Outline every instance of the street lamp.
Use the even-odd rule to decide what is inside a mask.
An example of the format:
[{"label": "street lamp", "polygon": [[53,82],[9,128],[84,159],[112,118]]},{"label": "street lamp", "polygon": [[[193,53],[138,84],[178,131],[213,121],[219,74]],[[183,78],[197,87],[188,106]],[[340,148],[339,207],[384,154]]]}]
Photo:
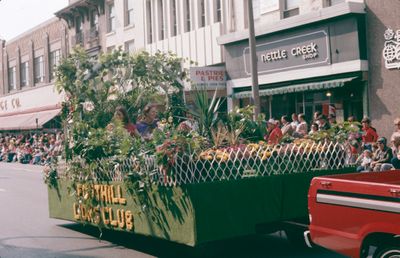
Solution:
[{"label": "street lamp", "polygon": [[254,120],[257,118],[260,112],[259,86],[258,81],[258,74],[257,63],[256,48],[255,35],[254,26],[253,5],[252,0],[247,0],[248,4],[248,15],[249,33],[249,37],[250,59],[251,72],[252,84],[252,95],[251,102],[254,106]]}]

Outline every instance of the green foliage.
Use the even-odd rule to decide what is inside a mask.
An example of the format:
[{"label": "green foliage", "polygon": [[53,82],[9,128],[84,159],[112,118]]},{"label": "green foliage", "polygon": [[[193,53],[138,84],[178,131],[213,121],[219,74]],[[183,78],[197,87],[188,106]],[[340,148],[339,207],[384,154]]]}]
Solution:
[{"label": "green foliage", "polygon": [[319,131],[307,137],[318,142],[326,140],[328,140],[342,143],[349,140],[349,138],[353,137],[355,135],[360,133],[361,124],[357,122],[342,122],[344,123],[339,123],[332,125],[330,129],[328,130]]},{"label": "green foliage", "polygon": [[203,88],[199,88],[194,90],[194,101],[195,109],[191,112],[194,117],[197,121],[199,125],[199,131],[200,135],[207,137],[211,139],[212,137],[212,130],[217,124],[220,118],[219,115],[219,111],[223,103],[222,99],[217,97],[217,90],[215,90],[213,97],[209,99],[207,90]]}]

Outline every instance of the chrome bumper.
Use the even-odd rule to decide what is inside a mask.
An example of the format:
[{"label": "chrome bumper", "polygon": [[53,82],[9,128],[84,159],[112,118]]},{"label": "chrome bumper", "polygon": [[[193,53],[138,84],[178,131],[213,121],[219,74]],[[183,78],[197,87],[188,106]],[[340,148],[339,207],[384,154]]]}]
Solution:
[{"label": "chrome bumper", "polygon": [[304,238],[306,245],[310,248],[312,248],[312,246],[313,248],[311,239],[310,235],[310,231],[308,230],[304,232]]}]

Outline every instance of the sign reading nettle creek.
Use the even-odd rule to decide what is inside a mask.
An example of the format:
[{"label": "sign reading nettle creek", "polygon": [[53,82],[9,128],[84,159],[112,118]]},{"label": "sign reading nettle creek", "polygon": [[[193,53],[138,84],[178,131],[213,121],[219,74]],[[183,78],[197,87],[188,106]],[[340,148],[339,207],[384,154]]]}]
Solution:
[{"label": "sign reading nettle creek", "polygon": [[[311,66],[325,65],[330,64],[329,43],[328,33],[324,30],[320,30],[314,32],[298,35],[260,44],[261,40],[257,40],[256,52],[258,63],[258,71],[260,74],[265,73],[269,73],[295,69],[299,69]],[[250,76],[250,62],[249,47],[246,47],[243,51],[245,71]]]}]

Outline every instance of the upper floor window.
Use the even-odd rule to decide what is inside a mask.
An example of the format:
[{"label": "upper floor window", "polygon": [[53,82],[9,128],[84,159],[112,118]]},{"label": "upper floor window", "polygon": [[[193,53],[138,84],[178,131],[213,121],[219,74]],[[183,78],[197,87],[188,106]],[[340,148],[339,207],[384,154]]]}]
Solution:
[{"label": "upper floor window", "polygon": [[92,10],[90,14],[90,26],[91,30],[92,28],[97,30],[98,28],[98,21],[99,17],[97,11],[98,10]]},{"label": "upper floor window", "polygon": [[16,68],[15,66],[13,67],[9,67],[8,74],[8,81],[9,91],[16,90]]},{"label": "upper floor window", "polygon": [[185,0],[184,3],[185,16],[184,31],[187,32],[191,30],[191,21],[190,4],[190,0]]},{"label": "upper floor window", "polygon": [[146,0],[146,17],[147,22],[146,22],[148,34],[147,32],[147,39],[148,43],[152,43],[153,41],[153,37],[152,20],[152,15],[151,2],[150,0]]},{"label": "upper floor window", "polygon": [[125,26],[133,25],[134,23],[134,11],[133,7],[134,5],[133,0],[125,0]]},{"label": "upper floor window", "polygon": [[164,15],[164,9],[163,0],[158,0],[158,5],[159,29],[159,39],[162,40],[165,38],[165,32]]},{"label": "upper floor window", "polygon": [[176,36],[178,32],[177,31],[177,11],[176,0],[171,0],[170,3],[170,11],[171,27],[170,25],[171,32],[171,36]]},{"label": "upper floor window", "polygon": [[39,57],[34,58],[34,84],[44,82],[44,67],[43,56],[39,56]]},{"label": "upper floor window", "polygon": [[345,0],[326,0],[326,6],[330,6],[338,4],[345,2]]},{"label": "upper floor window", "polygon": [[215,7],[215,13],[214,11],[215,16],[214,19],[215,23],[217,22],[221,22],[222,16],[222,5],[221,0],[214,0],[214,5],[215,3],[214,9]]},{"label": "upper floor window", "polygon": [[81,16],[77,16],[75,22],[76,22],[75,25],[75,31],[77,34],[81,32],[82,32],[83,28],[83,25]]},{"label": "upper floor window", "polygon": [[115,8],[114,3],[109,3],[107,6],[107,32],[111,32],[115,31]]},{"label": "upper floor window", "polygon": [[129,41],[125,42],[125,51],[129,53],[131,53],[135,52],[135,49],[134,40]]},{"label": "upper floor window", "polygon": [[28,61],[26,62],[21,63],[20,74],[21,72],[21,87],[24,87],[29,85],[29,63]]},{"label": "upper floor window", "polygon": [[58,64],[59,64],[61,56],[61,50],[56,50],[51,52],[50,53],[50,66],[49,64],[50,71],[49,76],[50,74],[50,80],[53,80],[55,76],[55,69]]},{"label": "upper floor window", "polygon": [[300,0],[285,0],[285,7],[283,13],[283,18],[286,18],[294,16],[299,14],[299,5]]},{"label": "upper floor window", "polygon": [[199,27],[204,27],[206,24],[206,17],[205,0],[200,0],[199,3]]}]

